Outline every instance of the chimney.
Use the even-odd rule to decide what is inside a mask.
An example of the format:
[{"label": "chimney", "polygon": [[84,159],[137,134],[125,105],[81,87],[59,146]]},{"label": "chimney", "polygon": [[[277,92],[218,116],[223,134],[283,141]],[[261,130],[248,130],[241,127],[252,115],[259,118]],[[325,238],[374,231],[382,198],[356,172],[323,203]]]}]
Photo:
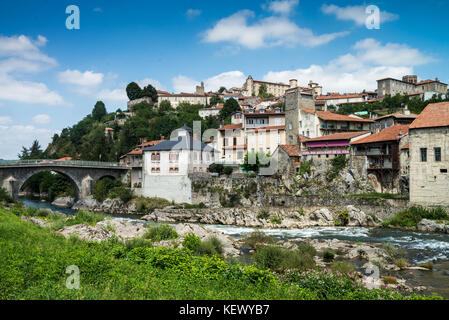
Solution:
[{"label": "chimney", "polygon": [[165,140],[165,137],[163,136],[161,136],[161,140]]}]

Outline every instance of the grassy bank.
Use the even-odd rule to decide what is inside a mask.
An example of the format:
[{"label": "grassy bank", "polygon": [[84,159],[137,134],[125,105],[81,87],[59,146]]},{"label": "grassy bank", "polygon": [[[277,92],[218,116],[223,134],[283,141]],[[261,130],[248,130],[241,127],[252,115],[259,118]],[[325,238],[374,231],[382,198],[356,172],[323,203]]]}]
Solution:
[{"label": "grassy bank", "polygon": [[[294,271],[290,271],[280,274],[271,272],[252,265],[246,266],[229,262],[217,255],[198,255],[187,249],[174,249],[127,246],[116,239],[100,243],[81,241],[75,237],[68,240],[50,229],[40,227],[20,219],[21,212],[18,208],[13,212],[0,208],[0,299],[264,299],[404,299],[402,295],[385,290],[370,290],[362,288],[350,277],[338,274]],[[72,265],[78,266],[80,273],[80,290],[70,290],[66,288],[65,283],[68,276],[65,272],[67,267]],[[414,295],[406,298],[420,299],[424,297]]]},{"label": "grassy bank", "polygon": [[444,221],[449,222],[449,216],[445,209],[441,208],[435,208],[429,209],[421,207],[414,207],[416,206],[405,209],[399,212],[389,220],[383,222],[381,226],[392,226],[408,228],[416,228],[418,224],[422,219],[426,219],[440,221]]}]

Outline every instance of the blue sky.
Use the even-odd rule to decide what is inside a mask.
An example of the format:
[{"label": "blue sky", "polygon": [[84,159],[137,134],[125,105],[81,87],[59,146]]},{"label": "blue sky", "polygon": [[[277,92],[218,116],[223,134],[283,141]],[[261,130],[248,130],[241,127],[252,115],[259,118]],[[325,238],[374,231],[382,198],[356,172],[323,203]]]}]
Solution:
[{"label": "blue sky", "polygon": [[[241,86],[249,73],[256,79],[287,82],[291,78],[297,78],[302,85],[313,79],[323,86],[324,91],[352,92],[376,89],[376,79],[387,76],[400,77],[406,73],[416,73],[420,79],[439,77],[442,82],[449,82],[448,54],[449,46],[447,39],[449,2],[442,0],[428,0],[424,2],[396,1],[313,1],[309,0],[215,1],[37,1],[1,1],[0,6],[0,159],[15,159],[22,145],[29,146],[36,137],[45,148],[54,133],[74,124],[91,111],[96,100],[104,100],[109,112],[126,106],[125,85],[133,80],[143,85],[150,83],[159,89],[174,92],[191,92],[199,81],[204,81],[208,90],[215,90],[222,84],[226,86]],[[365,8],[369,5],[377,5],[381,12],[380,30],[367,29],[365,25]],[[67,30],[65,23],[68,16],[65,11],[68,5],[77,5],[80,10],[80,30]]]}]

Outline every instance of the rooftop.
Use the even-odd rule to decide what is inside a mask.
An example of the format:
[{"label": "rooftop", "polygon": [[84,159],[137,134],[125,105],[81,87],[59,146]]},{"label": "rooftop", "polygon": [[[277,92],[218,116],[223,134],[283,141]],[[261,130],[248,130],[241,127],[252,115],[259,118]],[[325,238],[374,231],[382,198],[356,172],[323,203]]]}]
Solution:
[{"label": "rooftop", "polygon": [[311,114],[317,114],[319,118],[323,120],[334,121],[343,121],[360,122],[373,123],[374,121],[370,119],[368,119],[356,118],[344,115],[336,114],[329,111],[321,111],[317,110],[317,111],[310,109],[301,109],[304,111]]},{"label": "rooftop", "polygon": [[304,143],[305,142],[323,141],[340,140],[349,140],[356,137],[369,133],[371,133],[368,131],[360,131],[356,132],[344,132],[327,135],[315,138],[305,139]]},{"label": "rooftop", "polygon": [[165,140],[154,146],[144,148],[143,151],[159,151],[182,150],[189,150],[206,151],[211,152],[216,151],[212,148],[199,140],[195,140],[191,137],[181,136],[176,139],[169,140]]},{"label": "rooftop", "polygon": [[386,118],[392,117],[400,119],[413,119],[418,117],[418,115],[416,114],[411,113],[407,115],[408,114],[405,114],[400,111],[392,114],[390,114],[376,118],[375,121]]},{"label": "rooftop", "polygon": [[373,134],[367,137],[357,141],[351,143],[351,145],[357,144],[374,143],[378,142],[395,141],[399,140],[404,135],[408,134],[409,129],[409,125],[395,125],[397,126],[392,126],[381,131],[379,133]]},{"label": "rooftop", "polygon": [[299,157],[300,155],[299,151],[299,147],[296,145],[279,145],[279,147],[283,149],[289,156],[294,157]]},{"label": "rooftop", "polygon": [[410,129],[423,128],[438,127],[442,127],[449,126],[449,102],[442,102],[440,103],[435,103],[429,104],[413,122],[410,126]]}]

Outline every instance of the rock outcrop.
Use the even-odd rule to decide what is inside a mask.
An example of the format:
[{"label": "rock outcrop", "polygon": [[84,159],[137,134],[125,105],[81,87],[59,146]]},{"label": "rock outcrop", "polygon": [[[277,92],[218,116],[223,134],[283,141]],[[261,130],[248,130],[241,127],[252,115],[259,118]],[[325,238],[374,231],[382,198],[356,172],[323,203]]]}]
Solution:
[{"label": "rock outcrop", "polygon": [[100,203],[91,196],[90,196],[76,202],[72,207],[73,210],[81,210],[98,211],[101,205],[100,204]]},{"label": "rock outcrop", "polygon": [[113,236],[113,232],[105,229],[100,226],[91,226],[83,224],[78,224],[80,225],[75,225],[67,227],[57,232],[67,238],[68,238],[72,235],[77,235],[81,240],[88,241],[95,241],[99,242],[107,240]]},{"label": "rock outcrop", "polygon": [[417,227],[418,231],[425,232],[444,233],[449,234],[449,224],[438,223],[435,221],[426,219],[422,219],[418,224]]},{"label": "rock outcrop", "polygon": [[364,212],[351,205],[347,205],[348,217],[348,226],[353,226],[357,227],[362,226],[374,227],[378,226],[378,225],[373,217],[364,213]]},{"label": "rock outcrop", "polygon": [[74,198],[70,197],[59,197],[61,198],[56,198],[51,204],[54,206],[61,208],[70,208],[73,206],[74,202]]}]

